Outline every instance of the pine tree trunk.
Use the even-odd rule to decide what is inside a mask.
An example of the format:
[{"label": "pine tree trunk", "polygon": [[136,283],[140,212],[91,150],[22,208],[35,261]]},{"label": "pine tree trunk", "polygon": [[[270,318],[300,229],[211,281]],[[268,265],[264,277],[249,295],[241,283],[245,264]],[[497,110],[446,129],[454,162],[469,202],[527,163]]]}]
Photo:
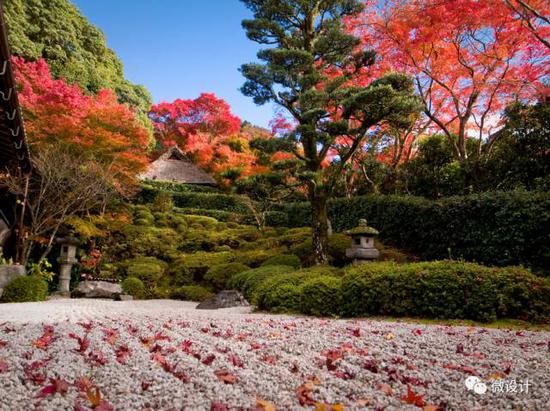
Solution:
[{"label": "pine tree trunk", "polygon": [[312,230],[312,238],[313,250],[316,264],[321,265],[328,264],[328,225],[327,202],[327,194],[319,191],[311,187],[310,193]]}]

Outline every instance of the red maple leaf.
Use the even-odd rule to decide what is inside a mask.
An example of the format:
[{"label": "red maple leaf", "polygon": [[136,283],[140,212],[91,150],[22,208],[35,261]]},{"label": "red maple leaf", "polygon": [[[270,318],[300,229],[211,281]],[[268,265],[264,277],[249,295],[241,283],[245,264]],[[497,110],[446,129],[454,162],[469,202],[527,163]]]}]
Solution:
[{"label": "red maple leaf", "polygon": [[402,396],[401,399],[408,404],[414,405],[420,408],[424,407],[425,403],[424,398],[423,400],[423,395],[416,394],[410,387],[411,386],[407,385],[407,394]]},{"label": "red maple leaf", "polygon": [[84,354],[87,349],[89,348],[90,342],[89,337],[88,339],[88,334],[86,334],[82,337],[80,337],[74,333],[69,333],[69,337],[78,341],[79,347],[76,351],[82,354]]},{"label": "red maple leaf", "polygon": [[312,397],[311,398],[313,385],[312,383],[306,383],[301,385],[296,390],[299,403],[303,406],[310,406],[315,404],[315,402]]},{"label": "red maple leaf", "polygon": [[3,373],[5,373],[8,369],[8,365],[5,361],[0,359],[0,374]]},{"label": "red maple leaf", "polygon": [[222,382],[226,384],[234,384],[237,380],[237,378],[238,377],[226,370],[216,370],[214,373],[218,379]]},{"label": "red maple leaf", "polygon": [[59,378],[50,378],[50,385],[46,386],[40,390],[36,397],[41,398],[58,393],[62,395],[66,394],[69,388],[69,383],[63,379]]},{"label": "red maple leaf", "polygon": [[215,359],[217,357],[213,354],[209,354],[208,356],[201,361],[204,365],[211,365]]}]

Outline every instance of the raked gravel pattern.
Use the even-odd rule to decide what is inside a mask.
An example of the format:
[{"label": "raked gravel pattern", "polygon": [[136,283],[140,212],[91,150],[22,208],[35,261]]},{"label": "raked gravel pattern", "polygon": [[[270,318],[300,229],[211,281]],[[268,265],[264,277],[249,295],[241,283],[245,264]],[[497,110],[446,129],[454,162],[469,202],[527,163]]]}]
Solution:
[{"label": "raked gravel pattern", "polygon": [[[0,304],[0,410],[121,410],[337,410],[517,410],[548,410],[550,406],[550,333],[466,327],[410,324],[367,320],[337,320],[250,313],[248,307],[213,311],[194,310],[195,303],[171,301],[52,300],[44,303]],[[479,377],[477,389],[485,384],[487,390],[483,395],[467,389],[464,381],[471,376]]]}]

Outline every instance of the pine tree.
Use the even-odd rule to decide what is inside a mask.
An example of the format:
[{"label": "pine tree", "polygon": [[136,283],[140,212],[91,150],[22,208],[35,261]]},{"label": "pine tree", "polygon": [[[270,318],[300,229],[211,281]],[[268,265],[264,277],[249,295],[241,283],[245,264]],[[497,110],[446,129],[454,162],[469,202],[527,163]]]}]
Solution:
[{"label": "pine tree", "polygon": [[363,148],[373,128],[384,123],[400,126],[409,124],[412,113],[418,110],[418,101],[413,95],[412,81],[407,76],[391,73],[372,81],[368,69],[375,63],[376,54],[361,47],[359,38],[346,32],[344,25],[345,19],[357,17],[364,7],[359,0],[241,0],[254,13],[254,19],[242,23],[249,39],[268,47],[257,54],[262,63],[243,64],[241,71],[247,80],[240,90],[260,105],[273,101],[287,112],[295,127],[279,139],[276,145],[271,141],[265,146],[293,153],[300,162],[300,174],[307,187],[311,208],[314,254],[318,264],[327,264],[327,242],[328,232],[327,203],[337,176],[356,151]]}]

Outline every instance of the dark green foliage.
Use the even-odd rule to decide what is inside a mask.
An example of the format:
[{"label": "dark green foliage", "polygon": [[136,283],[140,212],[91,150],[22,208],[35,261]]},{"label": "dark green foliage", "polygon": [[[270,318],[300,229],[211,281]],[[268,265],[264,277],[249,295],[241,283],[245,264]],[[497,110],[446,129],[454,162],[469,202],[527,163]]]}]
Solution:
[{"label": "dark green foliage", "polygon": [[170,294],[170,298],[179,300],[201,302],[207,300],[213,297],[214,295],[211,291],[201,286],[193,285],[188,286],[184,286],[174,289]]},{"label": "dark green foliage", "polygon": [[501,136],[494,145],[487,167],[486,178],[491,180],[485,183],[484,189],[496,186],[501,189],[510,189],[523,188],[531,190],[538,189],[550,192],[550,99],[532,106],[526,106],[519,103],[514,104],[506,109],[506,124]]},{"label": "dark green foliage", "polygon": [[236,274],[249,270],[250,270],[250,267],[239,263],[228,263],[224,264],[220,264],[212,266],[207,272],[204,277],[204,280],[210,283],[214,288],[216,290],[220,291],[226,288],[226,285],[229,279]]},{"label": "dark green foliage", "polygon": [[282,254],[271,257],[262,263],[261,266],[280,265],[291,266],[295,268],[299,268],[301,264],[300,258],[298,256],[291,254]]},{"label": "dark green foliage", "polygon": [[134,277],[140,280],[149,287],[153,286],[161,277],[167,269],[167,264],[164,262],[154,257],[138,257],[128,261],[126,270],[129,277]]},{"label": "dark green foliage", "polygon": [[1,300],[4,302],[26,302],[43,301],[46,299],[48,292],[48,284],[42,277],[35,275],[25,276],[17,277],[10,281],[4,288]]},{"label": "dark green foliage", "polygon": [[341,300],[341,279],[333,276],[321,276],[307,281],[300,286],[301,308],[302,312],[318,316],[339,315]]},{"label": "dark green foliage", "polygon": [[[425,259],[461,258],[486,264],[503,266],[523,264],[541,272],[547,271],[550,266],[550,237],[547,229],[550,225],[550,193],[518,192],[488,192],[481,194],[448,198],[435,201],[409,196],[392,196],[372,195],[360,197],[335,199],[328,204],[330,218],[335,231],[343,231],[354,227],[360,218],[367,218],[370,225],[378,229],[382,240],[386,243],[411,252]],[[309,223],[308,205],[302,203],[288,205],[287,211],[291,225],[302,226]]]},{"label": "dark green foliage", "polygon": [[230,278],[227,284],[228,288],[240,290],[246,298],[250,301],[255,288],[264,280],[269,277],[276,276],[294,271],[294,268],[290,266],[265,266],[239,273]]},{"label": "dark green foliage", "polygon": [[[264,278],[259,284],[257,284],[251,294],[251,302],[255,303],[259,308],[278,311],[301,311],[300,299],[296,295],[301,295],[300,292],[290,294],[289,288],[294,288],[298,290],[300,285],[311,279],[326,276],[339,277],[339,269],[329,266],[317,266],[292,272],[282,273]],[[286,295],[293,295],[290,301],[285,301]]]},{"label": "dark green foliage", "polygon": [[132,277],[128,277],[122,281],[121,285],[124,292],[125,293],[132,296],[135,299],[143,299],[146,297],[147,293],[144,283],[138,278],[130,276]]},{"label": "dark green foliage", "polygon": [[514,318],[547,321],[550,317],[550,281],[533,275],[529,271],[515,267],[508,267],[503,269],[486,267],[475,264],[452,261],[438,261],[429,263],[404,264],[400,265],[392,263],[370,263],[348,269],[342,283],[342,313],[347,316],[382,315],[413,316],[432,318],[459,318],[486,321],[502,318]]},{"label": "dark green foliage", "polygon": [[158,228],[150,226],[144,226],[128,225],[122,228],[122,239],[116,246],[120,252],[129,256],[155,256],[161,258],[174,254],[177,248],[179,241],[179,236],[177,232],[169,228]]},{"label": "dark green foliage", "polygon": [[174,203],[177,207],[184,208],[219,210],[229,212],[245,214],[249,214],[249,209],[243,201],[237,196],[225,194],[209,193],[187,193],[183,192],[173,194]]},{"label": "dark green foliage", "polygon": [[11,50],[14,54],[29,60],[45,59],[55,77],[65,79],[70,83],[77,83],[85,90],[94,93],[106,88],[114,90],[118,96],[119,101],[136,109],[142,123],[152,130],[147,114],[152,104],[152,99],[148,91],[142,86],[134,85],[124,78],[123,65],[114,52],[106,46],[106,40],[102,32],[88,21],[69,0],[6,0],[5,11]]},{"label": "dark green foliage", "polygon": [[185,255],[181,256],[174,264],[179,264],[191,274],[194,281],[199,282],[203,280],[204,276],[210,268],[216,265],[233,262],[234,258],[234,253],[225,251],[223,252],[197,252],[193,254]]},{"label": "dark green foliage", "polygon": [[257,249],[261,247],[256,246],[255,249],[239,251],[235,252],[235,262],[238,262],[253,268],[257,268],[265,261],[278,253],[278,249]]}]

